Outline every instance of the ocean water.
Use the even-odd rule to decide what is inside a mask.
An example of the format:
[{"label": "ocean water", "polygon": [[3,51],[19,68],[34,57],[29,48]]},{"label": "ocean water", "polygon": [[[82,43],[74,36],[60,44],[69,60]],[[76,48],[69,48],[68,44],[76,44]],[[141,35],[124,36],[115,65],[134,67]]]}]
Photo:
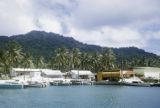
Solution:
[{"label": "ocean water", "polygon": [[156,87],[150,87],[152,88],[146,87],[137,87],[117,86],[103,86],[98,85],[94,86],[53,86],[45,88],[38,88],[18,89],[0,89],[0,108],[160,108],[160,88]]}]

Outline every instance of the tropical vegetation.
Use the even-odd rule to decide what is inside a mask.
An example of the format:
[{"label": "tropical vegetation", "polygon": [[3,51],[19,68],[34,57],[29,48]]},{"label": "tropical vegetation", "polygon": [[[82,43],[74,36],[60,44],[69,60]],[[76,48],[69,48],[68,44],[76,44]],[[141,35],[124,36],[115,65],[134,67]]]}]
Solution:
[{"label": "tropical vegetation", "polygon": [[136,66],[150,66],[152,63],[159,61],[159,59],[156,61],[153,59],[144,57],[140,59],[133,58],[131,62],[127,61],[127,59],[122,59],[122,61],[120,62],[118,62],[115,54],[112,49],[107,48],[102,51],[102,53],[98,52],[83,52],[78,49],[79,48],[74,48],[71,50],[70,50],[63,46],[63,47],[58,48],[55,50],[53,50],[52,57],[48,60],[46,62],[43,56],[38,56],[34,57],[30,54],[28,53],[24,53],[22,49],[21,45],[14,41],[10,41],[6,46],[8,46],[5,48],[0,50],[0,62],[1,72],[5,73],[3,74],[8,74],[11,70],[13,68],[19,68],[17,67],[26,68],[44,68],[57,69],[63,71],[61,72],[66,72],[73,69],[84,70],[90,70],[95,73],[101,71],[115,70],[124,69],[130,69]]},{"label": "tropical vegetation", "polygon": [[156,67],[160,67],[160,57],[152,53],[145,52],[145,51],[134,47],[124,48],[110,48],[84,44],[77,41],[72,38],[64,37],[57,34],[35,31],[30,32],[24,35],[20,35],[8,37],[4,36],[0,36],[0,72],[4,74],[8,74],[11,70],[13,68],[43,68],[58,69],[64,72],[74,69],[85,70],[90,70],[95,73],[101,71],[115,70],[126,69],[131,69],[134,67],[140,66],[143,67],[147,66]]}]

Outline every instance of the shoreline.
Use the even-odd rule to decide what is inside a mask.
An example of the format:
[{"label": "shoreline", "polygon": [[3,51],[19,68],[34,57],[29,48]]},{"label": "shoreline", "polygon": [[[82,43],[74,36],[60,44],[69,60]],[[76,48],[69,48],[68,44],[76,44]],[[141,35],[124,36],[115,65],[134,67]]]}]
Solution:
[{"label": "shoreline", "polygon": [[98,82],[94,82],[94,85],[116,85],[125,86],[129,86],[142,87],[160,87],[160,83],[133,83],[119,82],[108,82],[104,81],[100,81]]}]

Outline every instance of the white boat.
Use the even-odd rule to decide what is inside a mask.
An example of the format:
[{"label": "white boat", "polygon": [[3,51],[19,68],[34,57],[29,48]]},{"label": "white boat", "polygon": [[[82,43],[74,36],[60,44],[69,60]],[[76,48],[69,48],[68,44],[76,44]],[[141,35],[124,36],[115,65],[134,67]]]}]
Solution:
[{"label": "white boat", "polygon": [[82,85],[82,81],[77,79],[73,80],[71,80],[73,86],[74,85]]},{"label": "white boat", "polygon": [[29,83],[25,85],[26,89],[28,87],[35,87],[40,88],[44,88],[48,85],[46,84],[41,82],[33,81],[29,81],[26,83]]},{"label": "white boat", "polygon": [[72,84],[70,80],[64,79],[62,80],[55,80],[51,82],[50,81],[50,85],[63,86],[68,86]]},{"label": "white boat", "polygon": [[1,81],[0,84],[0,90],[1,88],[6,89],[23,89],[24,88],[24,84],[16,82],[17,81]]},{"label": "white boat", "polygon": [[13,79],[18,81],[19,83],[24,84],[25,89],[26,88],[31,87],[43,88],[47,86],[47,82],[40,77],[31,77],[28,75],[20,75],[22,76],[14,77]]},{"label": "white boat", "polygon": [[129,83],[143,83],[143,82],[140,78],[133,76],[135,77],[128,78],[121,80],[121,81]]},{"label": "white boat", "polygon": [[123,81],[122,81],[125,85],[130,86],[135,86],[146,87],[150,87],[151,85],[147,83],[144,83],[143,80],[142,82],[140,78],[134,76],[134,77],[129,78],[127,79],[123,79]]}]

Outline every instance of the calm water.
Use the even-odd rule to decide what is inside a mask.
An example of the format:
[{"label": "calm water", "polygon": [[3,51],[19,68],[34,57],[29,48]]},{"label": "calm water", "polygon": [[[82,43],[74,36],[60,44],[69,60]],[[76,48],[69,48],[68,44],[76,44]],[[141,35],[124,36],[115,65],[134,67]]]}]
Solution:
[{"label": "calm water", "polygon": [[67,86],[69,87],[63,86],[52,86],[54,87],[42,88],[37,88],[9,90],[0,89],[0,108],[160,108],[160,88],[131,87],[119,86]]}]

